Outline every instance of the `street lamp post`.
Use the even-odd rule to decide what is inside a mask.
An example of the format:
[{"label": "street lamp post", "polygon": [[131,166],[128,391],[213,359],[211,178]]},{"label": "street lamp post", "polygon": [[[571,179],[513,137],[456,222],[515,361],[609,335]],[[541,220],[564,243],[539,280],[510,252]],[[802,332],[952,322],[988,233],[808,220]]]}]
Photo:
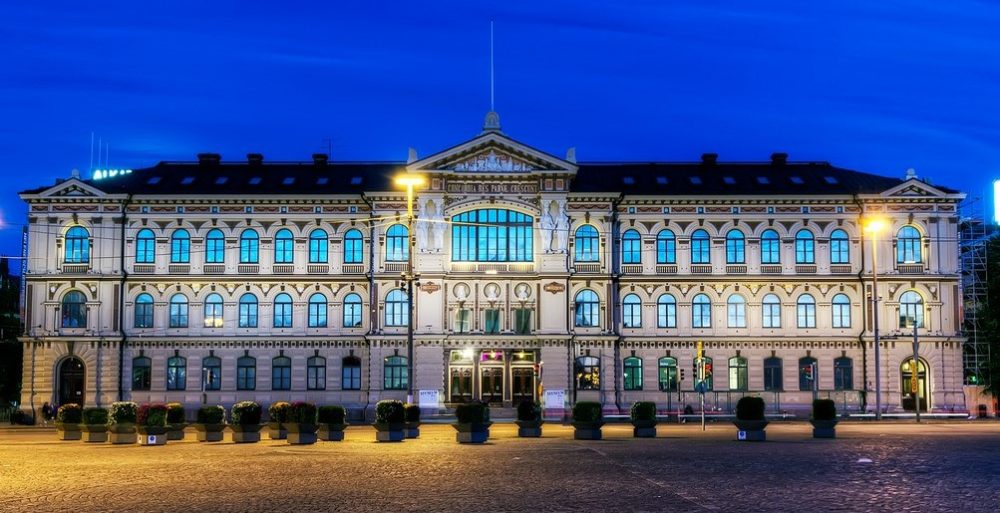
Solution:
[{"label": "street lamp post", "polygon": [[872,283],[873,325],[875,370],[876,420],[881,420],[882,416],[881,393],[881,372],[880,349],[879,326],[879,300],[877,264],[878,266],[877,253],[878,232],[885,226],[881,220],[875,219],[867,223],[865,230],[871,232],[872,244],[872,273],[873,279]]},{"label": "street lamp post", "polygon": [[414,386],[413,356],[414,350],[414,326],[413,285],[415,278],[413,267],[414,235],[413,216],[414,188],[425,183],[424,177],[417,175],[403,175],[395,179],[396,185],[405,187],[407,194],[407,269],[401,274],[401,278],[406,284],[407,306],[407,382],[408,388],[407,403],[413,404]]},{"label": "street lamp post", "polygon": [[914,319],[913,330],[913,340],[912,344],[913,352],[913,359],[911,379],[911,392],[914,398],[915,414],[916,423],[921,423],[920,414],[920,406],[919,401],[920,397],[919,376],[919,350],[918,325]]}]

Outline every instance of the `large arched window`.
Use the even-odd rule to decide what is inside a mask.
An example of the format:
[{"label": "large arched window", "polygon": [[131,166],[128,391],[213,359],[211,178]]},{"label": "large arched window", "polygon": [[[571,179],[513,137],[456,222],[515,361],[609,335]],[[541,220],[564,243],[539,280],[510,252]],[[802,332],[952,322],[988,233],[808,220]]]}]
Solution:
[{"label": "large arched window", "polygon": [[763,232],[760,239],[761,253],[761,264],[780,264],[780,238],[778,234],[775,230],[769,229]]},{"label": "large arched window", "polygon": [[908,328],[924,328],[924,304],[922,296],[914,290],[905,291],[900,297],[899,316],[899,326],[901,329]]},{"label": "large arched window", "polygon": [[354,356],[349,356],[342,359],[342,390],[361,390],[361,363],[360,359]]},{"label": "large arched window", "polygon": [[88,230],[81,226],[74,226],[65,233],[64,263],[72,264],[89,263],[89,252],[90,248],[89,239],[90,235]]},{"label": "large arched window", "polygon": [[574,368],[575,383],[578,390],[600,390],[600,363],[598,358],[591,356],[582,356],[575,359]]},{"label": "large arched window", "polygon": [[407,358],[400,356],[389,356],[384,359],[384,390],[408,390],[408,363]]},{"label": "large arched window", "polygon": [[676,328],[677,324],[676,317],[676,299],[670,294],[662,294],[657,301],[657,328]]},{"label": "large arched window", "polygon": [[248,355],[237,358],[237,390],[255,390],[256,386],[256,359]]},{"label": "large arched window", "polygon": [[385,304],[385,325],[389,327],[400,327],[407,326],[409,317],[408,304],[408,299],[406,293],[401,289],[394,289],[387,294]]},{"label": "large arched window", "polygon": [[151,372],[152,362],[149,357],[141,356],[132,359],[132,391],[149,391],[151,388]]},{"label": "large arched window", "polygon": [[203,370],[202,374],[204,381],[203,386],[205,391],[217,391],[221,389],[221,361],[220,357],[210,356],[202,359],[202,366]]},{"label": "large arched window", "polygon": [[764,359],[763,365],[764,373],[764,391],[780,391],[783,389],[782,366],[782,359],[773,356]]},{"label": "large arched window", "polygon": [[173,232],[171,239],[171,252],[170,263],[190,263],[190,236],[187,230],[183,229],[178,229]]},{"label": "large arched window", "polygon": [[627,294],[623,300],[623,324],[625,328],[638,328],[642,326],[641,317],[641,301],[638,295],[634,294]]},{"label": "large arched window", "polygon": [[744,297],[738,294],[733,294],[728,298],[727,305],[728,328],[744,328],[747,326],[746,319],[746,301]]},{"label": "large arched window", "polygon": [[184,328],[188,327],[188,298],[182,294],[174,294],[169,301],[169,310],[168,327],[173,328]]},{"label": "large arched window", "polygon": [[699,229],[694,232],[691,237],[691,264],[708,264],[711,262],[710,255],[710,239],[709,235],[705,230]]},{"label": "large arched window", "polygon": [[816,328],[816,302],[812,295],[808,294],[803,294],[799,296],[796,304],[797,310],[797,328]]},{"label": "large arched window", "polygon": [[322,293],[316,293],[310,296],[308,306],[308,327],[316,328],[319,327],[327,327],[327,298]]},{"label": "large arched window", "polygon": [[134,328],[152,328],[154,317],[154,301],[150,294],[144,293],[137,296],[134,305]]},{"label": "large arched window", "polygon": [[901,228],[897,234],[897,246],[896,257],[897,263],[903,264],[912,263],[922,263],[921,233],[913,226],[908,225]]},{"label": "large arched window", "polygon": [[329,245],[327,233],[321,229],[316,229],[311,232],[309,238],[309,263],[328,263],[328,249]]},{"label": "large arched window", "polygon": [[326,390],[326,359],[320,356],[314,356],[307,359],[307,390]]},{"label": "large arched window", "polygon": [[703,294],[697,294],[692,301],[692,326],[695,328],[711,328],[711,302],[707,295]]},{"label": "large arched window", "polygon": [[832,299],[832,324],[833,328],[851,328],[851,309],[850,300],[846,294],[836,294]]},{"label": "large arched window", "polygon": [[212,293],[207,296],[204,301],[204,326],[207,328],[222,328],[224,325],[224,320],[223,311],[224,305],[222,297],[216,293]]},{"label": "large arched window", "polygon": [[533,262],[533,237],[532,233],[533,217],[519,212],[503,209],[480,209],[466,212],[453,216],[451,220],[452,232],[452,260],[462,262]]},{"label": "large arched window", "polygon": [[830,239],[830,256],[831,264],[850,264],[850,248],[849,239],[847,233],[841,229],[837,229],[832,232]]},{"label": "large arched window", "polygon": [[812,232],[807,229],[803,229],[797,232],[795,241],[796,255],[796,264],[815,264],[815,240]]},{"label": "large arched window", "polygon": [[574,237],[574,260],[577,262],[598,262],[600,259],[600,247],[598,231],[594,226],[586,224],[579,227],[576,231]]},{"label": "large arched window", "polygon": [[799,360],[799,391],[811,391],[818,385],[818,364],[816,359],[812,357],[804,357]]},{"label": "large arched window", "polygon": [[674,233],[668,229],[664,229],[657,234],[656,243],[656,264],[676,264],[676,239]]},{"label": "large arched window", "polygon": [[148,229],[141,229],[136,236],[136,248],[135,263],[155,263],[155,236],[152,230]]},{"label": "large arched window", "polygon": [[345,264],[358,264],[363,263],[363,237],[360,231],[356,229],[351,229],[344,234],[343,259]]},{"label": "large arched window", "polygon": [[169,391],[182,391],[186,389],[186,359],[179,356],[174,356],[167,359],[167,370],[166,389]]},{"label": "large arched window", "polygon": [[623,372],[624,390],[629,391],[639,391],[643,389],[643,377],[642,360],[637,357],[629,357],[624,359],[623,366]]},{"label": "large arched window", "polygon": [[853,390],[853,360],[845,356],[834,359],[834,389],[839,391],[844,390]]},{"label": "large arched window", "polygon": [[274,328],[288,328],[292,327],[293,319],[293,302],[291,296],[285,293],[281,293],[274,298],[273,308],[274,315],[273,324]]},{"label": "large arched window", "polygon": [[766,294],[762,301],[762,326],[765,328],[781,328],[781,303],[779,298],[773,294]]},{"label": "large arched window", "polygon": [[61,327],[66,328],[83,328],[87,327],[87,315],[86,298],[83,292],[73,290],[67,293],[63,297],[61,303]]},{"label": "large arched window", "polygon": [[631,229],[625,232],[622,237],[622,264],[641,264],[641,237],[638,231]]},{"label": "large arched window", "polygon": [[274,263],[279,264],[289,264],[294,262],[294,239],[291,231],[287,229],[281,229],[275,234],[274,247]]},{"label": "large arched window", "polygon": [[348,328],[362,327],[362,301],[360,295],[355,293],[351,293],[344,297],[343,304],[343,327]]},{"label": "large arched window", "polygon": [[205,259],[205,263],[212,264],[220,264],[225,262],[225,237],[222,231],[218,229],[213,229],[208,232],[205,240],[206,248]]},{"label": "large arched window", "polygon": [[247,264],[255,264],[259,262],[259,237],[256,231],[252,229],[247,229],[242,232],[240,239],[240,263]]},{"label": "large arched window", "polygon": [[394,224],[387,229],[386,236],[386,251],[385,260],[391,262],[404,262],[408,260],[409,249],[408,232],[407,227],[401,224]]},{"label": "large arched window", "polygon": [[729,359],[729,389],[735,391],[744,391],[748,390],[748,366],[746,358],[737,356]]},{"label": "large arched window", "polygon": [[284,391],[291,390],[291,358],[284,356],[280,356],[272,359],[272,390],[280,390]]},{"label": "large arched window", "polygon": [[584,289],[576,294],[574,301],[574,325],[577,327],[599,327],[599,300],[596,293],[588,289]]},{"label": "large arched window", "polygon": [[658,361],[658,386],[660,391],[669,392],[677,391],[679,386],[678,375],[678,368],[676,358],[670,357],[661,357]]},{"label": "large arched window", "polygon": [[258,327],[258,301],[255,295],[251,293],[245,293],[240,297],[239,304],[239,315],[238,326],[241,328],[254,328]]},{"label": "large arched window", "polygon": [[727,264],[741,264],[745,263],[745,238],[743,233],[740,230],[734,229],[729,231],[726,237],[726,260]]}]

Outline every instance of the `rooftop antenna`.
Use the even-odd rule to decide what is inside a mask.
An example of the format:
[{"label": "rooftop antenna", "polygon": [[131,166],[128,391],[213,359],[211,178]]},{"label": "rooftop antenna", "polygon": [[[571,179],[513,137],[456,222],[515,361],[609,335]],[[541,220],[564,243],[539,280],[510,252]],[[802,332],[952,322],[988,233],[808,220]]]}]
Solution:
[{"label": "rooftop antenna", "polygon": [[89,172],[92,173],[94,166],[94,138],[95,134],[92,130],[90,140],[90,157]]}]

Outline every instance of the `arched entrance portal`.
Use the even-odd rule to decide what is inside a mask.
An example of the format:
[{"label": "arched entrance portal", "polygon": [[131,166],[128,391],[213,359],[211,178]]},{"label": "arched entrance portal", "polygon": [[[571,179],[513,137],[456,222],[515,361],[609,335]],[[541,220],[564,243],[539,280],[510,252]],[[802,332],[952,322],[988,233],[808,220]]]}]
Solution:
[{"label": "arched entrance portal", "polygon": [[[919,397],[919,404],[921,412],[927,412],[929,407],[928,400],[929,394],[928,383],[929,377],[928,372],[928,368],[924,361],[918,360],[915,366],[912,358],[905,359],[900,367],[901,387],[901,405],[904,410],[911,411],[915,411],[915,397]],[[916,382],[914,382],[914,372],[916,372]]]},{"label": "arched entrance portal", "polygon": [[58,405],[73,403],[84,406],[85,395],[84,391],[85,383],[85,368],[83,363],[79,358],[70,356],[60,363],[58,374]]}]

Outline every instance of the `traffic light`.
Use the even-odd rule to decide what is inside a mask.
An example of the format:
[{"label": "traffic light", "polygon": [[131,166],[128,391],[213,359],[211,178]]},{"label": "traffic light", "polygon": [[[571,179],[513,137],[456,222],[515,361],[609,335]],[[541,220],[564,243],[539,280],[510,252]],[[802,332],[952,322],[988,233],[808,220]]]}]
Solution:
[{"label": "traffic light", "polygon": [[707,381],[711,380],[713,371],[713,364],[710,362],[708,362],[704,364],[705,371],[704,380]]},{"label": "traffic light", "polygon": [[810,381],[814,379],[813,372],[813,366],[811,365],[807,365],[802,368],[803,373],[805,377],[805,379],[810,380]]}]

